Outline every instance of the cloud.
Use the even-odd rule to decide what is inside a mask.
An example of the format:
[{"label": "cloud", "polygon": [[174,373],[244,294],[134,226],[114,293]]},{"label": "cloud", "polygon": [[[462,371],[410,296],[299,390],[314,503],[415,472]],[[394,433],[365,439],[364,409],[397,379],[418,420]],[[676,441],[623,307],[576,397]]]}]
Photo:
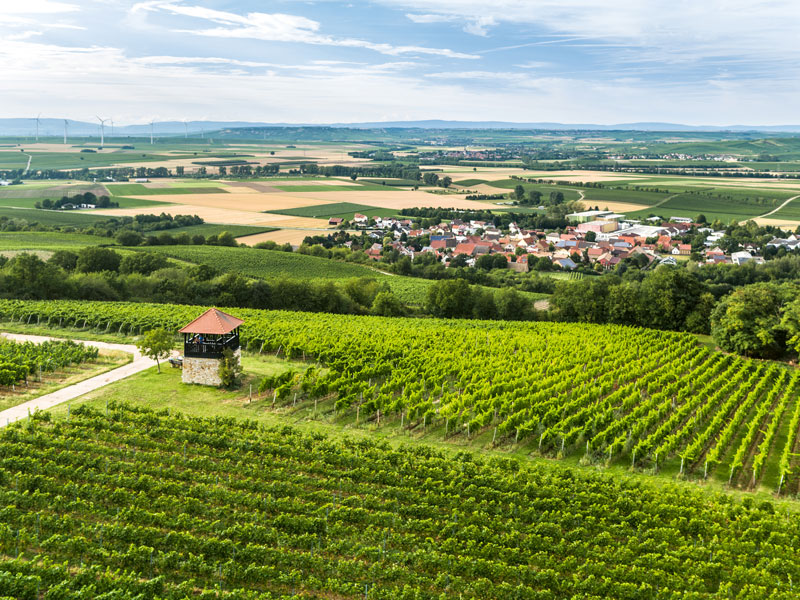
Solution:
[{"label": "cloud", "polygon": [[252,39],[276,42],[288,42],[367,49],[388,55],[419,54],[461,59],[479,59],[477,55],[459,52],[444,48],[434,48],[412,45],[394,45],[386,43],[377,43],[355,38],[339,38],[319,33],[321,27],[320,23],[302,16],[279,13],[266,13],[254,12],[244,15],[197,6],[191,6],[176,2],[154,0],[137,4],[132,7],[131,12],[159,12],[177,16],[190,17],[213,23],[217,27],[194,29],[179,29],[173,31],[209,37],[240,39]]},{"label": "cloud", "polygon": [[51,0],[25,0],[24,2],[16,3],[7,2],[3,4],[2,11],[5,18],[6,15],[49,14],[71,12],[76,12],[80,10],[79,6],[75,4]]},{"label": "cloud", "polygon": [[597,0],[495,0],[488,3],[483,0],[375,0],[379,3],[406,11],[419,23],[453,22],[476,23],[475,32],[484,34],[494,26],[504,24],[514,27],[517,39],[523,29],[535,37],[552,34],[586,40],[600,40],[618,47],[628,47],[639,59],[691,64],[704,59],[721,60],[737,57],[751,57],[766,60],[797,60],[800,56],[797,32],[800,28],[800,12],[796,0],[716,0],[712,2],[699,2],[695,0],[617,0],[599,5]]},{"label": "cloud", "polygon": [[462,18],[461,16],[453,15],[436,14],[426,13],[422,14],[416,13],[407,13],[406,16],[409,20],[419,24],[461,23],[464,32],[485,37],[488,33],[488,28],[497,24],[495,18],[491,16],[480,16],[469,18]]},{"label": "cloud", "polygon": [[[96,114],[111,115],[116,123],[189,118],[318,123],[443,118],[459,120],[489,120],[530,121],[590,122],[606,123],[659,120],[697,124],[752,123],[767,114],[763,124],[789,123],[794,117],[794,100],[800,92],[800,81],[793,77],[774,81],[766,95],[763,86],[752,80],[709,78],[706,84],[656,86],[631,79],[596,81],[565,77],[533,77],[531,72],[478,70],[432,73],[428,78],[404,71],[399,62],[373,66],[343,65],[308,64],[270,68],[269,63],[217,57],[130,57],[123,49],[103,46],[70,47],[4,38],[0,40],[0,64],[4,65],[4,78],[11,83],[3,92],[3,115],[26,115],[40,111],[51,116],[90,119]],[[231,63],[229,68],[208,70],[216,65],[225,66],[230,60],[258,64],[258,68]]]}]

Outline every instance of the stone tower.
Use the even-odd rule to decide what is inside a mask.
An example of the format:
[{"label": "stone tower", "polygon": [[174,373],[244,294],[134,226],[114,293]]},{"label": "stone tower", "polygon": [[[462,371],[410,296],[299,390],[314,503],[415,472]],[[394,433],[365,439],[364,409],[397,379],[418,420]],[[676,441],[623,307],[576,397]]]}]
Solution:
[{"label": "stone tower", "polygon": [[205,385],[218,386],[222,384],[219,374],[219,369],[225,349],[231,349],[235,355],[240,356],[239,327],[243,324],[242,320],[216,309],[211,308],[180,330],[184,337],[184,351],[182,379],[183,383],[192,383]]}]

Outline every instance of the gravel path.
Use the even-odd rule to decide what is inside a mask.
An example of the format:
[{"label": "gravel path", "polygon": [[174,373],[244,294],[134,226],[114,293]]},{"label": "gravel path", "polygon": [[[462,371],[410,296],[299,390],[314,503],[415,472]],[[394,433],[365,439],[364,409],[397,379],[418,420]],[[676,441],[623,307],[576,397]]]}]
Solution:
[{"label": "gravel path", "polygon": [[[83,395],[111,383],[122,379],[156,365],[155,361],[142,355],[135,345],[115,344],[98,341],[80,340],[73,340],[79,343],[93,346],[100,349],[122,351],[133,355],[133,361],[115,369],[31,400],[0,412],[0,427],[4,427],[9,424],[27,416],[37,410],[45,410]],[[48,340],[57,340],[62,339],[44,336],[2,333],[1,336],[15,341],[41,343]]]}]

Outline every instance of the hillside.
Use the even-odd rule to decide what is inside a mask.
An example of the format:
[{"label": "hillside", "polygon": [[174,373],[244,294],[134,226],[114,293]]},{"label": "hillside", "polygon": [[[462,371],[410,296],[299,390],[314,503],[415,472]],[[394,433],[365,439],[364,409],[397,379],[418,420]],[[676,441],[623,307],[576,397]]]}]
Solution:
[{"label": "hillside", "polygon": [[453,457],[426,447],[394,449],[383,443],[302,434],[289,427],[265,429],[248,422],[187,418],[111,404],[105,411],[75,410],[68,420],[33,419],[0,433],[0,477],[5,511],[0,536],[0,548],[4,556],[0,588],[19,600],[46,597],[182,598],[191,595],[237,599],[311,598],[372,599],[407,598],[700,598],[794,598],[793,581],[800,577],[800,564],[794,551],[800,541],[798,519],[774,511],[768,502],[756,508],[667,486],[657,488],[559,469],[526,467],[512,460],[482,460],[465,453]]},{"label": "hillside", "polygon": [[[798,470],[800,370],[708,351],[692,335],[616,326],[422,319],[400,319],[238,309],[232,312],[247,321],[242,334],[243,345],[254,352],[271,352],[325,367],[324,374],[313,369],[292,379],[268,384],[278,405],[323,401],[323,419],[342,425],[365,422],[460,443],[478,443],[485,448],[577,460],[586,465],[627,465],[644,472],[674,474],[726,487],[796,494],[800,485]],[[202,307],[116,303],[0,301],[0,317],[11,320],[96,327],[102,331],[139,332],[159,326],[175,331],[202,311]]]}]

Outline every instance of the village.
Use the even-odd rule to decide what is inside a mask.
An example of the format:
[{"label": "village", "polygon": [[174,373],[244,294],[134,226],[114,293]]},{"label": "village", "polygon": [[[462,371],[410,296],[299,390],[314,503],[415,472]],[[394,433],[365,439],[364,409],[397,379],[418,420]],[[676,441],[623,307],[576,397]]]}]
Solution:
[{"label": "village", "polygon": [[[483,256],[505,256],[508,265],[485,261],[492,268],[504,266],[518,272],[534,270],[572,270],[588,267],[598,272],[611,270],[630,258],[640,269],[661,264],[677,265],[679,261],[693,261],[699,264],[727,264],[764,263],[764,249],[754,244],[747,244],[737,251],[727,252],[719,246],[726,233],[687,218],[673,216],[667,220],[655,216],[639,222],[609,210],[587,210],[566,215],[570,224],[563,230],[550,231],[522,229],[513,221],[505,231],[486,221],[453,219],[425,229],[415,228],[411,219],[371,217],[356,212],[351,222],[337,217],[330,220],[330,225],[363,229],[374,242],[365,251],[372,260],[380,261],[388,247],[412,259],[421,254],[433,254],[439,262],[449,266],[475,267]],[[786,238],[774,238],[766,245],[792,252],[800,249],[800,238],[793,234]],[[696,240],[698,235],[705,239],[700,249],[685,240],[690,237]],[[427,240],[427,244],[420,247],[419,239]]]}]

